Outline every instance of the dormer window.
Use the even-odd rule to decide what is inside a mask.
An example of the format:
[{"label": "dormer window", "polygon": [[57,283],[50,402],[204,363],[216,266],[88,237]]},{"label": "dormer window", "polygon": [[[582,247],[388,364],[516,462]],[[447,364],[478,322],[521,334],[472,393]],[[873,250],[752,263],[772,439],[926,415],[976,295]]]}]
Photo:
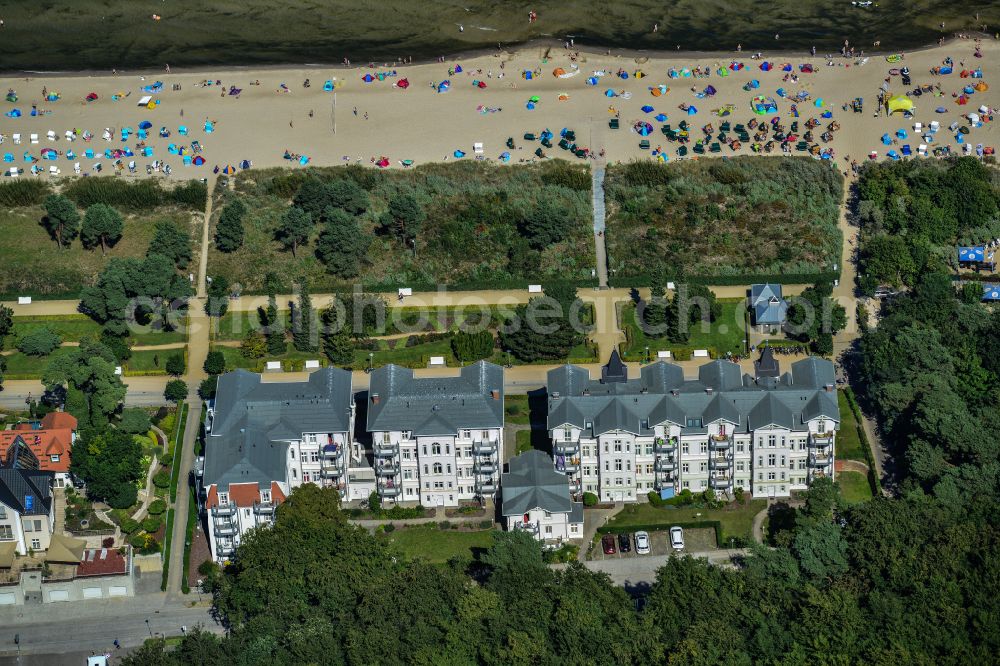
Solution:
[{"label": "dormer window", "polygon": [[271,500],[271,494],[270,490],[261,490],[260,495],[262,503],[269,503]]},{"label": "dormer window", "polygon": [[220,506],[229,505],[229,498],[228,493],[224,493],[220,492],[219,495],[219,502]]},{"label": "dormer window", "polygon": [[51,456],[50,454],[50,461],[54,463],[56,463],[60,461],[60,455],[56,454],[52,454]]}]

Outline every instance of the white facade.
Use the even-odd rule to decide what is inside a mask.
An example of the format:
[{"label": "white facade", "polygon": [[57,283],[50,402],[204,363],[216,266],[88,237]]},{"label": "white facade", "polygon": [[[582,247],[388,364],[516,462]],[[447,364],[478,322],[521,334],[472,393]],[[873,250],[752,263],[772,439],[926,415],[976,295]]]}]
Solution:
[{"label": "white facade", "polygon": [[52,498],[48,514],[25,515],[21,513],[17,509],[0,502],[0,541],[14,541],[16,545],[16,552],[21,555],[26,555],[29,550],[42,551],[48,548],[54,524],[54,503],[56,499]]},{"label": "white facade", "polygon": [[540,508],[535,508],[520,516],[508,516],[505,520],[505,527],[508,531],[517,530],[525,530],[532,534],[536,539],[547,542],[553,541],[560,542],[571,539],[579,539],[583,537],[583,521],[571,522],[571,513],[560,512],[556,513],[546,511]]}]

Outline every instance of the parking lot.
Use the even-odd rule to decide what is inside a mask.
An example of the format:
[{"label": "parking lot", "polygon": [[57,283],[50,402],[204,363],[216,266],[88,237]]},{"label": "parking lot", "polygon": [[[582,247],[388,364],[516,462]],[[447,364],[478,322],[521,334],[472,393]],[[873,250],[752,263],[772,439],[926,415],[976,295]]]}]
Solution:
[{"label": "parking lot", "polygon": [[[625,553],[620,552],[616,533],[616,553],[611,555],[605,555],[599,540],[591,554],[591,559],[596,561],[629,558],[640,558],[654,556],[665,556],[674,552],[669,544],[669,535],[668,530],[649,531],[650,541],[650,553],[646,555],[637,555],[635,551],[634,533],[629,533],[630,551]],[[691,528],[684,530],[685,549],[681,551],[675,551],[679,554],[708,551],[717,549],[714,529],[708,528]]]}]

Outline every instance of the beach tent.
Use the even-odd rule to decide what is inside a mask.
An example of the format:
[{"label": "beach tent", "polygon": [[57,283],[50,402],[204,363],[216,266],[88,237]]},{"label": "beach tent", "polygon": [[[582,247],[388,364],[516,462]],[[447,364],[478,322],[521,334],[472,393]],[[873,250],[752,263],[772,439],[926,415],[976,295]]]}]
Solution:
[{"label": "beach tent", "polygon": [[662,114],[658,114],[653,118],[659,122],[663,122],[667,120],[668,116],[664,114],[660,113]]},{"label": "beach tent", "polygon": [[707,96],[713,96],[715,95],[717,91],[715,87],[711,85],[709,85],[704,89],[703,93]]},{"label": "beach tent", "polygon": [[465,156],[465,152],[461,150],[455,150],[453,154],[454,157],[459,159]]},{"label": "beach tent", "polygon": [[437,93],[443,93],[450,91],[450,80],[446,80],[439,83],[437,87]]},{"label": "beach tent", "polygon": [[610,88],[605,91],[604,95],[609,98],[612,98],[616,96],[616,92],[612,89],[611,90]]},{"label": "beach tent", "polygon": [[330,92],[334,90],[334,85],[332,80],[328,80],[324,82],[323,90],[327,92]]},{"label": "beach tent", "polygon": [[644,72],[641,70],[636,70],[634,73],[634,77],[637,79],[641,79],[645,76]]},{"label": "beach tent", "polygon": [[98,95],[94,92],[90,92],[86,97],[85,100],[88,102],[96,101],[98,99]]},{"label": "beach tent", "polygon": [[961,95],[963,96],[959,96],[956,100],[956,104],[961,105],[966,105],[968,102],[968,97],[965,95]]},{"label": "beach tent", "polygon": [[989,88],[988,84],[980,80],[974,87],[975,91],[983,92],[987,91]]},{"label": "beach tent", "polygon": [[773,98],[762,96],[756,96],[752,99],[751,106],[752,110],[759,115],[774,113],[778,112],[777,104]]},{"label": "beach tent", "polygon": [[8,152],[4,154],[4,162],[5,162],[9,163],[14,162],[15,158],[13,154],[13,153]]},{"label": "beach tent", "polygon": [[647,136],[651,134],[653,130],[652,125],[646,122],[640,121],[633,126],[635,131],[642,136]]},{"label": "beach tent", "polygon": [[912,101],[907,96],[900,94],[896,94],[889,98],[887,104],[888,112],[891,114],[897,112],[907,112],[912,111],[914,106]]},{"label": "beach tent", "polygon": [[689,106],[687,110],[687,115],[691,116],[696,115],[698,111],[696,107],[693,106]]},{"label": "beach tent", "polygon": [[529,98],[529,102],[536,103],[540,102],[540,98],[536,95],[534,95]]},{"label": "beach tent", "polygon": [[139,128],[144,130],[152,128],[152,124],[149,120],[145,120],[140,122],[138,126]]},{"label": "beach tent", "polygon": [[243,169],[247,169],[251,168],[252,164],[249,160],[244,159],[240,162],[239,167]]},{"label": "beach tent", "polygon": [[377,166],[381,168],[385,168],[389,166],[390,162],[387,158],[383,156],[375,163],[376,165]]},{"label": "beach tent", "polygon": [[619,78],[623,79],[624,80],[629,78],[629,74],[625,71],[622,71],[618,73]]},{"label": "beach tent", "polygon": [[152,93],[158,93],[162,90],[163,86],[163,81],[157,81],[152,84],[142,87],[142,91]]},{"label": "beach tent", "polygon": [[13,118],[18,118],[22,116],[22,111],[16,108],[9,111],[4,114],[8,117]]},{"label": "beach tent", "polygon": [[728,69],[724,67],[720,67],[717,71],[717,74],[721,77],[726,77],[730,74]]},{"label": "beach tent", "polygon": [[526,108],[529,110],[534,110],[536,107],[536,103],[530,101],[526,103]]},{"label": "beach tent", "polygon": [[58,101],[61,97],[59,93],[55,92],[51,92],[45,97],[46,101],[53,102]]},{"label": "beach tent", "polygon": [[192,163],[197,166],[200,166],[205,164],[205,159],[202,155],[197,155],[192,159]]},{"label": "beach tent", "polygon": [[454,72],[456,73],[460,73],[464,70],[463,69],[461,65],[456,65],[454,69]]},{"label": "beach tent", "polygon": [[937,107],[935,111],[935,112],[940,114],[947,113],[947,109],[944,107]]},{"label": "beach tent", "polygon": [[786,72],[790,72],[794,69],[790,63],[784,63],[781,67],[782,71]]},{"label": "beach tent", "polygon": [[6,96],[6,101],[11,103],[15,103],[18,99],[18,96],[13,92],[9,92]]},{"label": "beach tent", "polygon": [[593,86],[597,85],[599,81],[597,77],[590,77],[586,79],[586,84],[592,86]]},{"label": "beach tent", "polygon": [[760,69],[763,71],[770,71],[773,67],[772,63],[765,61],[760,65]]},{"label": "beach tent", "polygon": [[374,82],[375,78],[372,74],[368,73],[366,73],[362,78],[362,79],[365,83],[369,83]]},{"label": "beach tent", "polygon": [[646,105],[642,107],[641,106],[641,111],[648,114],[655,110],[652,106]]},{"label": "beach tent", "polygon": [[804,64],[801,64],[799,67],[800,72],[805,73],[814,73],[815,69],[813,65],[808,63]]},{"label": "beach tent", "polygon": [[397,87],[404,89],[404,90],[408,88],[410,84],[407,78],[402,78],[404,79],[400,79],[397,83]]},{"label": "beach tent", "polygon": [[566,70],[561,67],[557,67],[552,71],[553,76],[560,77],[566,74]]},{"label": "beach tent", "polygon": [[534,76],[533,71],[529,70],[523,70],[522,73],[522,78],[526,79],[527,80],[532,80]]}]

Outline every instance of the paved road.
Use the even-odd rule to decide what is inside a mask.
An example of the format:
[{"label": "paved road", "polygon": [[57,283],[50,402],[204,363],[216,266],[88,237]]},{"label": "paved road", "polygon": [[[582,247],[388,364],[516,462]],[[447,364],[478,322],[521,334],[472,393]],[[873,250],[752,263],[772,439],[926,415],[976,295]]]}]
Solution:
[{"label": "paved road", "polygon": [[[181,634],[181,626],[192,628],[200,624],[208,630],[219,633],[224,631],[212,618],[206,596],[201,606],[169,602],[163,593],[118,600],[99,600],[26,606],[0,611],[0,621],[4,629],[0,639],[0,656],[7,657],[17,654],[17,647],[13,641],[15,633],[19,634],[21,653],[50,655],[77,652],[114,651],[113,641],[117,638],[124,647],[138,646],[153,633],[171,636]],[[54,661],[49,663],[70,663],[63,654],[63,661]]]}]

